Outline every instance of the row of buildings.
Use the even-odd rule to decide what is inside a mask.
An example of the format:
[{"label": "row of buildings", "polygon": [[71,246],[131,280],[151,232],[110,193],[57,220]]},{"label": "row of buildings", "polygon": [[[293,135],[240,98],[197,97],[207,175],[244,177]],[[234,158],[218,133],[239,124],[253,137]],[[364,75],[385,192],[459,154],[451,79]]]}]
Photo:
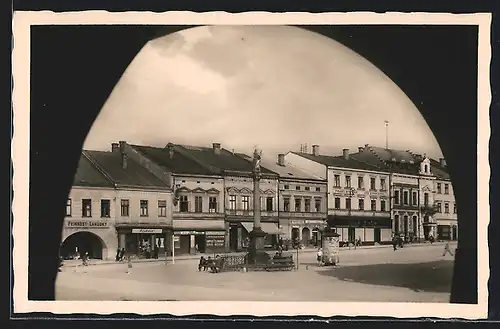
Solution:
[{"label": "row of buildings", "polygon": [[[248,242],[248,234],[253,228],[253,196],[252,159],[247,155],[226,150],[218,142],[209,147],[179,145],[170,143],[164,148],[134,145],[123,142],[112,144],[111,151],[83,151],[67,203],[60,255],[67,257],[78,251],[88,252],[92,258],[114,258],[117,249],[125,248],[129,252],[141,254],[156,250],[161,254],[173,248],[176,254],[202,252],[216,253],[243,250]],[[342,241],[361,240],[363,244],[389,243],[394,232],[413,238],[427,239],[431,236],[443,239],[457,239],[456,207],[453,190],[444,159],[437,161],[408,151],[397,151],[366,145],[353,152],[345,148],[340,155],[325,155],[320,153],[319,146],[314,145],[312,153],[292,152],[278,155],[276,161],[262,161],[260,187],[262,228],[267,234],[266,243],[270,248],[280,239],[299,239],[305,245],[316,244],[327,221],[337,229]]]}]

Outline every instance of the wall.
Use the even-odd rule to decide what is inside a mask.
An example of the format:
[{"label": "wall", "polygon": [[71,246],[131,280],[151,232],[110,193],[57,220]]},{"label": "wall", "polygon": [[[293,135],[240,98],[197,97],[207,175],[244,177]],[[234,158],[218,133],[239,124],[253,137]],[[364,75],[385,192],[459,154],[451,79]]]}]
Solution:
[{"label": "wall", "polygon": [[[457,218],[457,214],[455,206],[456,204],[453,188],[450,180],[443,180],[435,179],[434,184],[436,193],[434,197],[436,203],[441,203],[441,212],[437,212],[434,216],[436,220],[438,226],[453,226],[458,225]],[[449,213],[445,213],[445,203],[449,203]],[[448,184],[449,188],[449,193],[445,195],[445,184]],[[441,193],[438,188],[438,184],[441,184]]]},{"label": "wall", "polygon": [[[217,204],[218,208],[216,214],[223,214],[224,210],[223,206],[224,194],[224,180],[220,177],[202,177],[182,175],[174,175],[174,181],[175,189],[179,189],[179,195],[184,195],[188,197],[190,216],[196,216],[200,214],[195,213],[195,196],[202,196],[202,213],[209,213],[209,197],[217,197]],[[180,208],[180,203],[178,203],[174,210],[175,216],[180,216],[179,212]],[[209,190],[214,190],[213,192],[209,192]]]},{"label": "wall", "polygon": [[[230,209],[229,195],[236,195],[236,210],[243,210],[242,199],[244,195],[249,195],[249,209],[253,210],[253,178],[249,177],[229,176],[224,177],[225,203],[226,214]],[[263,217],[268,216],[278,216],[278,179],[261,178],[259,185],[261,193],[261,214]],[[271,212],[266,211],[266,197],[273,197],[273,211]]]},{"label": "wall", "polygon": [[[115,206],[117,219],[116,220],[117,224],[130,224],[139,223],[153,226],[156,224],[160,224],[163,226],[172,226],[173,210],[173,199],[172,192],[168,190],[161,191],[159,190],[146,190],[118,189],[116,195]],[[121,216],[121,199],[129,199],[129,216]],[[148,200],[148,216],[142,218],[140,211],[140,200]],[[158,214],[159,210],[158,207],[158,200],[162,200],[166,201],[166,217],[160,217]]]}]

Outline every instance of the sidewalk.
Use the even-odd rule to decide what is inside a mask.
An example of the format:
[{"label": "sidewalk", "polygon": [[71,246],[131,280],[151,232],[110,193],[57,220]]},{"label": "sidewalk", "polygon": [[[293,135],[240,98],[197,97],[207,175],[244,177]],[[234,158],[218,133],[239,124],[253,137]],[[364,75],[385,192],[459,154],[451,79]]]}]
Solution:
[{"label": "sidewalk", "polygon": [[[189,260],[198,259],[202,256],[206,257],[214,257],[214,254],[198,253],[199,254],[181,255],[174,255],[175,261]],[[340,248],[340,251],[350,251],[371,249],[384,248],[392,248],[392,245],[375,245],[371,246],[364,246],[348,249],[350,248],[344,247]],[[89,262],[89,266],[100,265],[107,265],[120,264],[113,260],[107,260],[91,259]],[[165,258],[164,256],[157,259],[134,259],[132,263],[142,263],[165,262]],[[63,263],[65,268],[82,266],[82,260],[65,260]],[[405,248],[412,247],[419,247],[432,246],[430,242],[407,244],[406,243]],[[306,248],[299,251],[302,253],[309,253],[316,252],[318,248]],[[229,253],[222,253],[219,255],[244,255],[246,252],[231,252]],[[445,245],[446,242],[434,242],[432,245]],[[172,263],[172,257],[168,257],[167,262]],[[295,248],[287,251],[290,252],[296,252]],[[121,264],[126,264],[126,261],[122,261]],[[456,242],[452,242],[452,244],[456,244]]]}]

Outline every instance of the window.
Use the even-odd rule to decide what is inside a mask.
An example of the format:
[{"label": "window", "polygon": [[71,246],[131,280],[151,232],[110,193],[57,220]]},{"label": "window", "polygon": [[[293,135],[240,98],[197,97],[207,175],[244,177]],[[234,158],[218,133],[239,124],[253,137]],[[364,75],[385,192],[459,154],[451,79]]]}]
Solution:
[{"label": "window", "polygon": [[196,213],[200,213],[203,212],[203,200],[201,196],[195,196],[195,211]]},{"label": "window", "polygon": [[72,201],[69,197],[67,200],[66,211],[66,216],[71,216],[72,212]]},{"label": "window", "polygon": [[307,198],[304,201],[304,206],[305,206],[304,208],[305,212],[311,212],[311,199]]},{"label": "window", "polygon": [[437,202],[439,203],[436,203],[436,207],[438,212],[441,213],[442,211],[442,206],[441,202]]},{"label": "window", "polygon": [[82,217],[92,217],[92,208],[91,199],[83,199],[82,202]]},{"label": "window", "polygon": [[345,176],[345,187],[346,187],[350,188],[351,186],[351,176]]},{"label": "window", "polygon": [[351,209],[351,198],[346,198],[346,209]]},{"label": "window", "polygon": [[412,205],[414,205],[414,206],[418,204],[417,193],[418,192],[414,191],[412,193]]},{"label": "window", "polygon": [[457,208],[456,203],[454,203],[454,207],[453,212],[455,215],[457,212]]},{"label": "window", "polygon": [[437,193],[440,194],[442,193],[442,188],[441,183],[437,183]]},{"label": "window", "polygon": [[370,179],[370,188],[371,190],[375,190],[376,188],[376,178],[372,177]]},{"label": "window", "polygon": [[372,211],[376,211],[376,200],[372,199],[371,202],[371,209]]},{"label": "window", "polygon": [[167,202],[164,200],[158,200],[158,217],[166,217],[167,215]]},{"label": "window", "polygon": [[301,199],[299,198],[295,198],[295,212],[301,212]]},{"label": "window", "polygon": [[335,209],[340,209],[341,207],[340,202],[340,198],[338,197],[336,197],[334,201],[334,205]]},{"label": "window", "polygon": [[380,180],[381,190],[386,190],[386,180],[385,178],[381,178]]},{"label": "window", "polygon": [[129,215],[129,200],[127,199],[122,199],[121,202],[121,216],[124,217],[128,217]]},{"label": "window", "polygon": [[217,205],[217,198],[215,197],[209,197],[209,213],[214,213],[218,212]]},{"label": "window", "polygon": [[284,198],[283,211],[285,212],[289,212],[290,210],[290,198]]},{"label": "window", "polygon": [[407,191],[403,191],[403,204],[405,205],[409,205],[409,192]]},{"label": "window", "polygon": [[250,209],[249,204],[249,196],[242,196],[242,210],[247,211],[251,210]]},{"label": "window", "polygon": [[424,194],[424,205],[427,206],[428,206],[429,202],[429,195],[426,191]]},{"label": "window", "polygon": [[189,207],[188,196],[186,195],[182,195],[181,197],[180,195],[179,211],[182,212],[189,212]]},{"label": "window", "polygon": [[229,206],[230,210],[236,210],[236,196],[234,195],[230,195],[229,198]]},{"label": "window", "polygon": [[315,201],[315,211],[317,212],[321,212],[321,206],[322,200],[320,198],[316,198]]},{"label": "window", "polygon": [[321,190],[321,188],[320,187],[316,187],[315,191],[316,189],[316,192],[320,192]]},{"label": "window", "polygon": [[306,186],[305,189],[306,191],[310,191],[310,187],[308,186]]},{"label": "window", "polygon": [[273,211],[273,197],[267,197],[266,200],[266,210],[269,211]]},{"label": "window", "polygon": [[424,172],[427,173],[428,173],[428,166],[426,163],[424,166]]},{"label": "window", "polygon": [[381,200],[380,205],[381,211],[386,211],[386,202],[385,200]]},{"label": "window", "polygon": [[358,206],[359,210],[364,210],[364,199],[360,198],[358,201]]},{"label": "window", "polygon": [[358,176],[358,189],[364,189],[364,181],[362,176]]},{"label": "window", "polygon": [[446,184],[444,186],[444,194],[449,194],[449,186],[450,185]]},{"label": "window", "polygon": [[334,175],[334,187],[340,187],[340,175]]},{"label": "window", "polygon": [[300,186],[296,186],[296,190],[300,190]]},{"label": "window", "polygon": [[447,214],[449,214],[449,203],[445,203],[444,212]]},{"label": "window", "polygon": [[284,185],[284,189],[287,190],[289,189],[289,185]]},{"label": "window", "polygon": [[146,200],[140,200],[140,216],[143,217],[147,217],[148,215],[148,201]]},{"label": "window", "polygon": [[394,203],[395,205],[399,205],[400,203],[400,192],[399,190],[395,190],[394,193]]}]

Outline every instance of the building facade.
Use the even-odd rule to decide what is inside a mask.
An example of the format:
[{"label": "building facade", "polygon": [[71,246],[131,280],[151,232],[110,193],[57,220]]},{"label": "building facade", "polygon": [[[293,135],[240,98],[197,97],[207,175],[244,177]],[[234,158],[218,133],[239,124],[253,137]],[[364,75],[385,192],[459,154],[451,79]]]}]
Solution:
[{"label": "building facade", "polygon": [[436,211],[435,216],[437,227],[437,238],[440,240],[457,240],[458,238],[457,205],[455,199],[452,182],[448,173],[445,160],[442,158],[438,161],[431,161],[431,165],[433,173],[436,178],[434,182],[435,186],[435,195]]}]

